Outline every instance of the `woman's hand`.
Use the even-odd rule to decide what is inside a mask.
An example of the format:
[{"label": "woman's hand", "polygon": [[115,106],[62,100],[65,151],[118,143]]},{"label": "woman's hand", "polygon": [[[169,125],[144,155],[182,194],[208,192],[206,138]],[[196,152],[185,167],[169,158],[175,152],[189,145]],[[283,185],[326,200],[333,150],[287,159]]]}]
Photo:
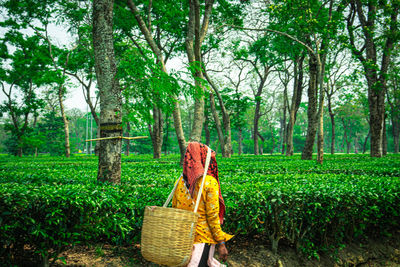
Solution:
[{"label": "woman's hand", "polygon": [[225,262],[227,259],[228,255],[228,251],[224,243],[218,245],[218,250],[219,258],[223,261]]}]

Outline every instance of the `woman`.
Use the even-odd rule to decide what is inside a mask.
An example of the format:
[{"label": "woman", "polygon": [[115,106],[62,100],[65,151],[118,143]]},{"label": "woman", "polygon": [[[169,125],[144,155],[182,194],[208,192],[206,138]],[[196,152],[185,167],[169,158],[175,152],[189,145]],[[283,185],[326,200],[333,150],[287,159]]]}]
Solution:
[{"label": "woman", "polygon": [[[216,159],[214,150],[212,151],[211,158],[198,209],[199,218],[196,229],[193,252],[188,267],[219,266],[226,266],[221,264],[213,257],[217,244],[219,256],[225,262],[228,255],[228,251],[225,245],[226,241],[230,240],[233,236],[222,231],[221,226],[223,222],[225,211],[225,205],[221,193]],[[183,169],[183,179],[180,179],[172,201],[172,207],[193,211],[194,209],[196,198],[202,182],[207,153],[207,146],[197,142],[190,142],[187,147],[184,160]]]}]

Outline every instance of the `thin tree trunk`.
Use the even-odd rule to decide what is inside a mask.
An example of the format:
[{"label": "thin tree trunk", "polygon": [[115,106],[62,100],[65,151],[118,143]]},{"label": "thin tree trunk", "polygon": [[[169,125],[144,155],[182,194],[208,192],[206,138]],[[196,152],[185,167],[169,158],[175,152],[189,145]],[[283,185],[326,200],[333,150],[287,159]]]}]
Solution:
[{"label": "thin tree trunk", "polygon": [[287,139],[286,144],[287,142],[286,156],[292,156],[294,152],[293,141],[294,127],[296,119],[296,115],[300,105],[302,96],[303,84],[303,68],[304,56],[302,56],[298,59],[295,59],[294,63],[294,80],[295,78],[294,84],[292,98],[291,106],[289,112],[289,120],[287,134]]},{"label": "thin tree trunk", "polygon": [[[323,122],[324,116],[323,118],[324,104],[324,91],[323,86],[325,69],[326,53],[325,53],[321,56],[320,57],[321,61],[319,65],[318,73],[319,79],[319,106],[318,111],[319,121],[318,130],[317,151],[318,149],[317,162],[320,164],[324,163],[323,162],[324,146],[324,139]],[[320,47],[323,49],[323,46]]]},{"label": "thin tree trunk", "polygon": [[284,89],[284,99],[283,114],[283,118],[281,121],[281,129],[280,133],[281,143],[281,148],[282,148],[281,153],[282,155],[286,152],[285,151],[287,140],[286,136],[287,136],[286,118],[287,108],[287,101],[286,101],[288,97],[287,94],[287,84]]},{"label": "thin tree trunk", "polygon": [[369,129],[367,136],[365,138],[363,145],[363,155],[366,151],[366,145],[368,140],[370,136],[370,131]]},{"label": "thin tree trunk", "polygon": [[271,67],[265,66],[264,67],[264,73],[263,75],[259,74],[260,79],[260,83],[257,89],[257,91],[255,95],[255,103],[256,103],[255,107],[254,120],[253,118],[254,126],[253,131],[254,151],[254,155],[258,155],[259,153],[259,149],[258,140],[259,134],[258,130],[259,126],[259,120],[261,116],[260,112],[261,104],[261,96],[264,86],[265,83],[269,73],[269,68]]},{"label": "thin tree trunk", "polygon": [[211,91],[209,94],[210,98],[210,102],[211,112],[212,112],[215,124],[215,128],[217,129],[218,139],[221,147],[222,155],[225,156],[225,146],[224,135],[222,131],[221,123],[218,116],[217,110],[215,107],[215,102],[214,95]]},{"label": "thin tree trunk", "polygon": [[357,154],[358,154],[358,136],[356,135],[354,142],[354,153]]},{"label": "thin tree trunk", "polygon": [[208,115],[209,115],[207,111],[205,114],[205,119],[204,128],[205,132],[206,144],[208,146],[210,146],[210,132],[208,127],[209,119]]},{"label": "thin tree trunk", "polygon": [[22,157],[23,153],[22,147],[18,147],[17,154],[18,157]]},{"label": "thin tree trunk", "polygon": [[169,128],[170,124],[169,115],[167,114],[165,118],[166,118],[166,127],[165,129],[166,133],[164,138],[165,138],[163,142],[164,146],[164,155],[168,155],[169,136]]},{"label": "thin tree trunk", "polygon": [[242,145],[243,147],[242,142],[242,129],[239,125],[238,134],[238,147],[239,145],[238,151],[238,155],[241,155],[242,153]]},{"label": "thin tree trunk", "polygon": [[[93,44],[95,60],[95,66],[97,79],[100,95],[100,128],[101,138],[122,136],[122,96],[119,83],[117,76],[117,70],[114,53],[113,22],[113,0],[93,0]],[[110,139],[100,141],[98,172],[97,180],[103,182],[107,181],[115,184],[119,184],[121,180],[121,145],[122,143],[120,138]]]},{"label": "thin tree trunk", "polygon": [[263,155],[263,151],[264,143],[265,140],[263,136],[258,132],[257,131],[258,138],[259,136],[262,142],[261,146],[259,148],[259,154],[262,155]]},{"label": "thin tree trunk", "polygon": [[152,128],[149,124],[149,129],[152,141],[153,147],[153,158],[157,159],[162,157],[161,156],[163,139],[163,121],[162,114],[161,110],[154,105],[153,108],[153,117],[154,123]]},{"label": "thin tree trunk", "polygon": [[351,146],[350,135],[351,135],[349,131],[349,128],[347,127],[343,118],[341,118],[344,130],[344,141],[346,142],[347,154],[351,153],[350,152],[350,144]]},{"label": "thin tree trunk", "polygon": [[272,146],[270,154],[272,155],[275,149],[275,139],[273,129],[273,128],[270,124],[270,130],[272,138]]},{"label": "thin tree trunk", "polygon": [[[224,105],[222,97],[217,88],[208,75],[205,69],[204,68],[203,73],[208,82],[215,93],[218,99],[219,104],[221,109],[223,125],[224,134],[222,135],[223,137],[223,146],[224,146],[222,150],[223,157],[231,157],[232,151],[231,131],[231,127],[230,116]],[[215,103],[214,105],[214,110],[215,108]]]},{"label": "thin tree trunk", "polygon": [[70,156],[70,149],[69,130],[69,122],[66,116],[63,101],[63,87],[61,84],[58,89],[58,97],[60,108],[62,119],[63,119],[64,127],[65,145],[64,143],[65,151],[65,155],[68,159]]},{"label": "thin tree trunk", "polygon": [[258,126],[260,115],[260,100],[256,100],[256,105],[254,117],[254,127],[253,132],[254,150],[254,155],[258,155],[259,153],[258,134],[259,136],[258,130]]},{"label": "thin tree trunk", "polygon": [[331,110],[330,108],[329,113],[331,121],[332,130],[331,131],[332,136],[331,137],[331,154],[333,155],[335,152],[335,115]]},{"label": "thin tree trunk", "polygon": [[219,141],[221,148],[222,153],[224,157],[226,157],[226,153],[225,149],[224,138],[221,125],[217,112],[215,105],[215,101],[214,96],[212,92],[210,92],[209,95],[210,106],[213,116],[217,132]]},{"label": "thin tree trunk", "polygon": [[394,146],[394,153],[397,154],[399,153],[399,146],[400,128],[400,121],[397,120],[392,118],[392,130]]},{"label": "thin tree trunk", "polygon": [[387,148],[388,144],[387,139],[386,122],[386,118],[387,116],[385,113],[383,123],[383,130],[382,147],[382,155],[385,156],[387,155]]}]

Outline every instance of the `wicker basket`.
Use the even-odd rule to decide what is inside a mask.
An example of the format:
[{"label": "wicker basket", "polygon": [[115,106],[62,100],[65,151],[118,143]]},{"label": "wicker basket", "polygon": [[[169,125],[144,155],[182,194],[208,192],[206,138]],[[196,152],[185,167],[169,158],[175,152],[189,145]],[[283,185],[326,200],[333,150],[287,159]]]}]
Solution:
[{"label": "wicker basket", "polygon": [[212,150],[208,148],[207,156],[203,178],[197,198],[194,212],[185,210],[172,208],[167,207],[173,196],[179,181],[175,184],[174,188],[170,194],[163,207],[156,207],[153,209],[148,206],[145,209],[141,237],[141,253],[146,260],[162,265],[173,266],[186,266],[189,262],[191,256],[198,217],[197,211],[209,164]]},{"label": "wicker basket", "polygon": [[144,217],[141,240],[141,251],[144,258],[158,264],[170,266],[185,266],[189,262],[193,246],[194,236],[198,218],[198,214],[190,211],[172,208],[156,207],[153,212],[150,207],[146,207]]}]

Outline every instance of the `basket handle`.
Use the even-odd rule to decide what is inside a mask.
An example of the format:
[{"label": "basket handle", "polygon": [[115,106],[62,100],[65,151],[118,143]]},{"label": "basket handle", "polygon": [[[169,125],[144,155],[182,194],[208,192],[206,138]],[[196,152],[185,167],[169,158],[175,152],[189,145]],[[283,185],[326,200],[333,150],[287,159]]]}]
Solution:
[{"label": "basket handle", "polygon": [[211,150],[208,146],[207,148],[208,148],[206,161],[205,166],[205,168],[203,176],[202,184],[201,184],[197,198],[195,207],[194,212],[195,213],[197,212],[199,204],[203,189],[205,181],[205,177],[206,177],[209,166],[211,155]]},{"label": "basket handle", "polygon": [[[194,211],[196,214],[199,205],[199,201],[201,196],[201,192],[202,192],[204,186],[205,178],[207,174],[208,169],[211,157],[211,149],[208,147],[206,162],[205,163],[205,169],[204,171],[202,183],[198,195]],[[173,196],[179,183],[183,176],[183,173],[175,184],[173,190],[172,190],[163,206],[163,207],[167,207]]]},{"label": "basket handle", "polygon": [[180,178],[178,180],[175,184],[173,189],[169,195],[165,203],[164,203],[163,207],[167,207],[172,198],[177,187],[177,186],[182,178],[183,176],[183,174],[181,174]]}]

